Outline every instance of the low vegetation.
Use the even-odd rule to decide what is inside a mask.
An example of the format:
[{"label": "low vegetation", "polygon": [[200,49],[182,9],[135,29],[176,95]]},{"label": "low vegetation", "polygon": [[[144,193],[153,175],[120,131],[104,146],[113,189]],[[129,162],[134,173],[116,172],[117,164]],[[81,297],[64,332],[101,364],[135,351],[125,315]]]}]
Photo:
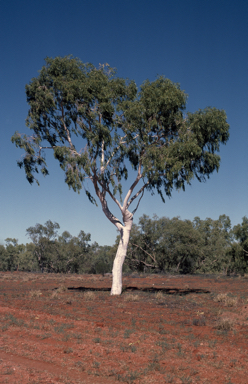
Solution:
[{"label": "low vegetation", "polygon": [[[130,239],[128,250],[123,270],[130,273],[168,273],[185,274],[189,273],[212,274],[239,274],[247,278],[248,274],[248,218],[244,217],[242,223],[233,227],[228,216],[221,215],[218,220],[207,219],[202,221],[198,216],[193,221],[176,218],[171,219],[164,217],[160,218],[143,215],[139,220],[138,225],[134,224]],[[0,271],[24,271],[57,273],[96,274],[105,274],[111,272],[119,238],[113,246],[100,246],[96,243],[91,243],[91,235],[81,231],[77,237],[71,235],[67,230],[60,235],[58,231],[60,225],[49,220],[43,225],[39,224],[26,230],[32,242],[25,244],[18,244],[18,240],[9,238],[5,240],[5,246],[0,245]],[[231,306],[231,299],[228,300]]]}]

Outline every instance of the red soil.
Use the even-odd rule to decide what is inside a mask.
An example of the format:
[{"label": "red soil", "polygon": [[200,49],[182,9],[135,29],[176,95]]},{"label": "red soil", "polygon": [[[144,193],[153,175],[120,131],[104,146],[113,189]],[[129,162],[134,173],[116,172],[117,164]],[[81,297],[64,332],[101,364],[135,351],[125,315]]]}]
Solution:
[{"label": "red soil", "polygon": [[[124,292],[120,297],[110,296],[111,278],[92,275],[66,275],[15,273],[0,273],[0,383],[18,384],[59,383],[134,383],[138,384],[159,383],[189,383],[248,384],[248,280],[244,278],[195,276],[135,276],[123,277]],[[228,293],[228,296],[217,296],[221,293]]]}]

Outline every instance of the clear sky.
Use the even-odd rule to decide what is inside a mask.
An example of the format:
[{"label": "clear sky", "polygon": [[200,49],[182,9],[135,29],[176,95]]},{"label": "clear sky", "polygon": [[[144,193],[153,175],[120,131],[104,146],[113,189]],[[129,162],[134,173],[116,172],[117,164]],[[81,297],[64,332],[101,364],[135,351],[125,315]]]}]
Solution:
[{"label": "clear sky", "polygon": [[25,92],[25,86],[44,64],[44,57],[64,56],[69,54],[96,65],[107,62],[111,67],[117,67],[118,76],[135,80],[138,87],[145,79],[154,80],[157,75],[162,75],[180,84],[182,89],[189,95],[187,109],[192,112],[210,105],[225,110],[230,126],[230,138],[226,146],[220,146],[221,165],[218,173],[214,173],[206,183],[200,183],[196,180],[182,192],[173,191],[172,198],[163,203],[159,196],[146,192],[136,213],[134,223],[142,214],[172,217],[179,216],[183,219],[193,219],[196,215],[203,219],[209,217],[216,219],[222,214],[229,215],[233,226],[241,222],[243,216],[248,215],[248,91],[248,2],[244,0],[104,0],[42,0],[8,0],[0,3],[0,63],[1,67],[0,82],[0,153],[1,159],[0,178],[0,244],[8,237],[19,239],[19,243],[25,243],[30,241],[26,235],[26,229],[38,223],[44,224],[48,219],[59,223],[62,231],[67,230],[76,237],[81,230],[91,234],[92,241],[96,241],[101,245],[113,245],[117,234],[115,227],[107,220],[100,207],[92,206],[83,192],[79,195],[70,190],[64,182],[64,175],[55,161],[49,159],[49,177],[40,177],[40,187],[28,183],[23,170],[18,169],[16,162],[22,154],[9,140],[15,131],[29,133],[24,123],[28,110]]}]

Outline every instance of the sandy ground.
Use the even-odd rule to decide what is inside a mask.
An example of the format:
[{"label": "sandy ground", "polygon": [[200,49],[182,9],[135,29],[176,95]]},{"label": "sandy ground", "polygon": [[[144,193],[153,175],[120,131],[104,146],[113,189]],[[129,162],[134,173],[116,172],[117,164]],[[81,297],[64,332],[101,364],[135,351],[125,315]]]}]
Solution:
[{"label": "sandy ground", "polygon": [[89,275],[76,275],[32,274],[17,272],[19,273],[0,273],[0,383],[18,384],[61,383],[135,383],[139,384],[158,383],[171,383],[248,384],[248,279],[235,277],[148,275],[132,275],[123,277],[124,291],[120,297],[110,296],[111,276]]}]

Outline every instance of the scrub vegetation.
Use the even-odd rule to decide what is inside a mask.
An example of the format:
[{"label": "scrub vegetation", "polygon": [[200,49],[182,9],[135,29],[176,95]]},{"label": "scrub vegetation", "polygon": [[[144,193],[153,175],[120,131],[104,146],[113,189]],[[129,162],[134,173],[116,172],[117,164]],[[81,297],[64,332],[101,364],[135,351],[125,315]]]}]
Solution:
[{"label": "scrub vegetation", "polygon": [[[232,228],[229,216],[221,215],[218,220],[207,219],[202,220],[197,216],[193,221],[187,220],[182,220],[178,217],[171,219],[164,217],[160,218],[143,215],[139,220],[138,226],[134,223],[123,268],[125,273],[142,273],[207,274],[239,274],[247,278],[248,274],[248,220],[245,216],[241,223]],[[9,238],[5,239],[5,245],[0,245],[0,271],[16,271],[58,273],[66,274],[70,273],[83,274],[102,274],[111,273],[114,259],[119,240],[118,235],[114,246],[100,246],[95,242],[91,242],[91,235],[81,230],[78,236],[72,236],[67,230],[59,235],[59,224],[48,220],[44,225],[38,224],[27,229],[27,234],[32,241],[26,244],[18,244],[18,240]]]}]

